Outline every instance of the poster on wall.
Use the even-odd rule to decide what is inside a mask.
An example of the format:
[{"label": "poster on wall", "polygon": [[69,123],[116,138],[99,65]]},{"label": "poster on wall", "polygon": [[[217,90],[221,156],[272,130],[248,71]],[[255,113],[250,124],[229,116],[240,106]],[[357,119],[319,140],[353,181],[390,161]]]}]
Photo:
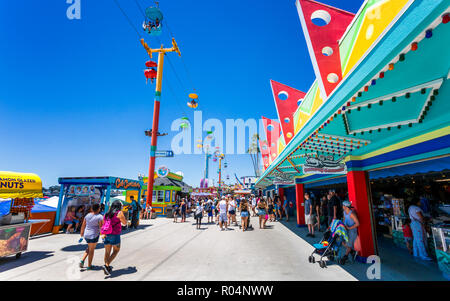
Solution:
[{"label": "poster on wall", "polygon": [[134,190],[127,190],[126,193],[126,202],[130,203],[131,205],[131,196],[135,197],[134,198],[134,200],[138,201],[139,192]]},{"label": "poster on wall", "polygon": [[342,163],[341,160],[334,160],[333,156],[327,156],[321,155],[317,157],[307,157],[304,165],[303,166],[303,173],[306,174],[347,174],[347,169],[345,163]]},{"label": "poster on wall", "polygon": [[28,239],[30,231],[31,225],[16,227],[7,227],[0,229],[0,257],[7,256],[27,251],[28,245]]},{"label": "poster on wall", "polygon": [[165,201],[166,203],[170,203],[170,191],[166,190],[168,191],[165,191]]},{"label": "poster on wall", "polygon": [[63,224],[65,218],[67,213],[68,209],[72,207],[79,208],[80,206],[84,207],[85,213],[86,213],[91,205],[96,203],[100,203],[102,198],[103,190],[102,186],[88,185],[65,185],[65,191],[64,198],[62,204],[60,218],[60,224]]}]

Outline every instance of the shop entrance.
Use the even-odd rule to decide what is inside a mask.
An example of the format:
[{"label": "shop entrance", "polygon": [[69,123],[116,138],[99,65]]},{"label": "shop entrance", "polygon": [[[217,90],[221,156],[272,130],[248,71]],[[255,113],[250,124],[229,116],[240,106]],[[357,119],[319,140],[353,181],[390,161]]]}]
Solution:
[{"label": "shop entrance", "polygon": [[425,247],[428,257],[433,260],[426,264],[430,266],[435,262],[448,278],[450,276],[448,263],[450,257],[448,247],[450,240],[449,232],[450,218],[450,171],[445,171],[383,178],[371,179],[370,183],[371,189],[373,220],[373,227],[379,252],[391,252],[413,258],[413,239],[410,238],[411,234],[410,220],[408,211],[409,207],[418,201],[424,217]]}]

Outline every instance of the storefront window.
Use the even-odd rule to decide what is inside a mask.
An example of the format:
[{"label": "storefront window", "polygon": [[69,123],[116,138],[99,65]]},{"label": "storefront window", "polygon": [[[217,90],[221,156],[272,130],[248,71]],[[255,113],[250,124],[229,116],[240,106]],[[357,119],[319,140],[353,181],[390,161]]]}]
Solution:
[{"label": "storefront window", "polygon": [[160,202],[158,203],[164,202],[164,191],[157,191],[158,196],[157,197],[157,202]]}]

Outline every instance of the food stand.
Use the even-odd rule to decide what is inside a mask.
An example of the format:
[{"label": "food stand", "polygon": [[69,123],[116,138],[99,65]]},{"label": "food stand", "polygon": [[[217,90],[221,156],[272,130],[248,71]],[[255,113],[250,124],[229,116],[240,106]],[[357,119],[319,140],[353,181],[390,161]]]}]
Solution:
[{"label": "food stand", "polygon": [[30,220],[30,214],[34,204],[34,198],[39,198],[43,197],[42,192],[42,181],[37,175],[29,173],[20,173],[0,171],[0,202],[4,203],[8,201],[9,205],[8,210],[0,213],[0,257],[15,255],[18,259],[23,252],[27,251],[30,234],[31,225],[34,223],[45,223],[49,220]]},{"label": "food stand", "polygon": [[84,209],[84,215],[88,213],[90,207],[94,204],[105,204],[105,212],[107,211],[110,204],[111,190],[126,190],[127,200],[130,195],[135,195],[137,203],[140,201],[141,190],[143,186],[143,182],[141,181],[115,177],[66,177],[64,178],[59,178],[58,181],[61,186],[60,193],[53,232],[55,234],[60,232],[64,225],[64,220],[69,208],[74,207],[78,208],[83,207]]},{"label": "food stand", "polygon": [[[152,209],[156,216],[173,217],[173,210],[172,208],[178,200],[179,201],[183,197],[187,197],[191,189],[187,184],[183,182],[183,176],[175,173],[169,172],[165,175],[159,174],[155,172],[154,177],[153,195],[152,204]],[[147,188],[148,178],[143,176],[144,188],[141,195],[146,196]]]}]

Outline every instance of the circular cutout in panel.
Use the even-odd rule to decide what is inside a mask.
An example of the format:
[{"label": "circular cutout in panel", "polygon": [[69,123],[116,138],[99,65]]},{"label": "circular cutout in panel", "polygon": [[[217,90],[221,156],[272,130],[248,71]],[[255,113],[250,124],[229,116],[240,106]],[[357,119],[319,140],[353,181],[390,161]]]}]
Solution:
[{"label": "circular cutout in panel", "polygon": [[290,132],[289,132],[285,135],[289,138],[292,138],[293,134]]},{"label": "circular cutout in panel", "polygon": [[274,130],[274,126],[270,124],[267,126],[267,130],[270,131]]},{"label": "circular cutout in panel", "polygon": [[287,92],[283,91],[281,91],[278,93],[278,97],[280,100],[284,100],[283,101],[288,99],[289,96]]},{"label": "circular cutout in panel", "polygon": [[372,24],[370,24],[367,29],[365,37],[367,41],[368,40],[371,39],[373,35],[374,31],[374,25]]},{"label": "circular cutout in panel", "polygon": [[290,122],[290,118],[288,117],[287,116],[284,120],[285,123],[289,123]]},{"label": "circular cutout in panel", "polygon": [[297,105],[300,106],[301,102],[305,99],[301,98],[303,99],[300,99],[297,101]]},{"label": "circular cutout in panel", "polygon": [[334,73],[329,73],[331,74],[328,74],[327,78],[328,82],[333,83],[337,83],[339,79],[338,75]]},{"label": "circular cutout in panel", "polygon": [[327,46],[322,49],[322,53],[324,56],[328,56],[328,57],[332,55],[333,53],[333,49],[331,47]]},{"label": "circular cutout in panel", "polygon": [[317,26],[325,26],[329,24],[331,20],[331,16],[330,15],[327,11],[323,10],[317,10],[313,12],[311,16],[311,21]]}]

